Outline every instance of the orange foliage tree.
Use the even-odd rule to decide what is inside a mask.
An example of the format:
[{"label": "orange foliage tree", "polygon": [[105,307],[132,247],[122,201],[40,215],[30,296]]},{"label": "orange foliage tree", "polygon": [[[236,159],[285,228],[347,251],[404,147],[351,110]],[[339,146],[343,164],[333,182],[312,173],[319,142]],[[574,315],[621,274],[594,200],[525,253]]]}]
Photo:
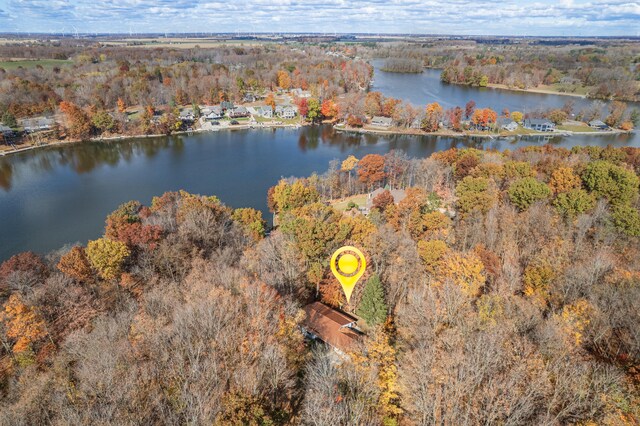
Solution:
[{"label": "orange foliage tree", "polygon": [[12,294],[6,304],[1,318],[6,328],[6,336],[10,339],[14,340],[14,344],[11,350],[15,353],[20,353],[30,350],[32,344],[38,340],[44,338],[47,334],[45,322],[38,314],[33,307],[26,305],[18,294]]},{"label": "orange foliage tree", "polygon": [[383,181],[386,175],[384,169],[385,161],[383,156],[376,154],[368,154],[361,159],[358,164],[358,174],[360,182],[370,187],[374,185],[379,184]]},{"label": "orange foliage tree", "polygon": [[93,275],[91,267],[86,255],[84,248],[79,246],[74,246],[69,252],[62,256],[57,266],[58,269],[66,275],[81,282],[89,282],[93,280]]},{"label": "orange foliage tree", "polygon": [[489,108],[484,108],[480,109],[476,109],[473,113],[473,115],[471,119],[474,124],[479,127],[485,128],[496,122],[497,118],[497,113]]},{"label": "orange foliage tree", "polygon": [[436,101],[427,105],[425,113],[425,117],[423,118],[422,125],[423,130],[429,132],[433,132],[438,130],[439,124],[443,117],[443,109]]},{"label": "orange foliage tree", "polygon": [[89,137],[91,134],[93,129],[91,121],[87,113],[86,113],[78,106],[70,102],[64,101],[60,103],[60,110],[65,114],[66,120],[66,129],[70,137],[80,139]]},{"label": "orange foliage tree", "polygon": [[336,117],[338,114],[338,106],[333,100],[327,99],[322,102],[321,108],[321,112],[324,117],[332,119]]},{"label": "orange foliage tree", "polygon": [[278,86],[285,90],[288,90],[291,86],[291,80],[290,76],[288,72],[284,70],[280,70],[277,74]]}]

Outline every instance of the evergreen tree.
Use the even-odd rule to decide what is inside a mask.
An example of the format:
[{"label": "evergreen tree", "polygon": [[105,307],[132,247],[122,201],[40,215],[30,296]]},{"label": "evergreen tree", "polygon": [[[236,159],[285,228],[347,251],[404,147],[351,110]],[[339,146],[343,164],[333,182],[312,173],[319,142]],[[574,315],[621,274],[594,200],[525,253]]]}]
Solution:
[{"label": "evergreen tree", "polygon": [[8,111],[6,111],[2,116],[0,121],[6,126],[11,128],[15,128],[17,127],[17,123],[16,119],[14,115]]},{"label": "evergreen tree", "polygon": [[387,306],[384,297],[384,291],[380,279],[378,275],[373,275],[366,283],[362,299],[356,312],[360,317],[364,319],[369,326],[374,326],[382,323],[385,321],[387,314]]}]

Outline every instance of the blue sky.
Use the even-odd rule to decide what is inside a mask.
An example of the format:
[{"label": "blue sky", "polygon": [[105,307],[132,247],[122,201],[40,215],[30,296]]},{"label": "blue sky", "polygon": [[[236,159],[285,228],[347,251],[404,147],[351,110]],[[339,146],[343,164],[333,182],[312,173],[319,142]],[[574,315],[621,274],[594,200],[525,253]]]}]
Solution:
[{"label": "blue sky", "polygon": [[589,36],[640,35],[640,1],[616,0],[541,0],[532,2],[509,0],[497,2],[487,1],[449,0],[445,2],[426,0],[303,0],[227,0],[223,1],[177,0],[0,0],[0,32],[81,32],[159,33],[170,32],[339,32],[492,35],[550,35]]}]

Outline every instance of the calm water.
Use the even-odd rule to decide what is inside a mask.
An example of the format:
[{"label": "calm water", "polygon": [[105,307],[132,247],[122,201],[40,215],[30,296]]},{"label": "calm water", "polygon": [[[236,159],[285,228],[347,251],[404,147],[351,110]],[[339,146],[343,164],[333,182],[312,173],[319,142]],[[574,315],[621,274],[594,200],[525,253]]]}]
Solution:
[{"label": "calm water", "polygon": [[102,234],[105,216],[122,203],[134,199],[148,204],[153,196],[179,189],[202,194],[215,194],[232,207],[254,207],[262,210],[268,219],[266,204],[266,190],[284,176],[306,176],[314,172],[324,173],[332,159],[343,159],[352,153],[360,158],[369,153],[385,153],[393,149],[401,150],[414,157],[425,157],[434,152],[452,147],[484,147],[502,149],[547,142],[568,147],[582,144],[629,145],[629,137],[584,137],[547,139],[491,140],[455,139],[442,137],[382,136],[338,133],[328,126],[291,129],[224,132],[112,142],[94,142],[30,151],[0,159],[0,260],[21,251],[30,250],[44,253],[70,242],[85,242]]},{"label": "calm water", "polygon": [[[31,151],[0,158],[0,261],[18,252],[28,250],[45,253],[69,243],[86,241],[102,235],[105,217],[121,203],[134,199],[148,204],[153,196],[180,189],[202,194],[215,194],[231,207],[252,207],[262,210],[267,218],[266,192],[280,177],[309,175],[314,172],[325,172],[331,159],[343,159],[352,153],[359,158],[369,153],[385,153],[393,149],[401,150],[413,157],[425,157],[434,152],[452,147],[470,147],[504,149],[533,144],[551,143],[559,146],[590,145],[640,146],[638,135],[556,137],[551,139],[539,137],[516,139],[480,140],[425,136],[382,136],[338,133],[328,126],[297,129],[235,131],[112,142],[93,142]],[[526,110],[522,106],[525,102],[531,109],[544,105],[561,106],[567,97],[479,89],[442,85],[434,70],[418,75],[406,75],[376,72],[376,89],[397,97],[407,99],[418,105],[436,100],[444,105],[463,105],[471,98],[480,106]]]},{"label": "calm water", "polygon": [[[505,107],[510,111],[530,112],[552,108],[561,108],[568,101],[573,102],[574,114],[591,106],[595,100],[572,96],[542,94],[487,88],[470,87],[461,85],[443,84],[440,80],[441,71],[434,69],[425,69],[423,73],[417,74],[406,74],[385,72],[380,70],[381,61],[372,61],[376,69],[372,90],[379,91],[385,95],[405,100],[417,106],[423,106],[434,101],[439,103],[445,108],[459,106],[463,108],[468,101],[474,100],[479,108],[489,107],[500,113]],[[640,133],[636,133],[633,139],[640,146]],[[604,119],[608,112],[606,101],[602,111]],[[640,108],[640,103],[630,103],[629,107]]]}]

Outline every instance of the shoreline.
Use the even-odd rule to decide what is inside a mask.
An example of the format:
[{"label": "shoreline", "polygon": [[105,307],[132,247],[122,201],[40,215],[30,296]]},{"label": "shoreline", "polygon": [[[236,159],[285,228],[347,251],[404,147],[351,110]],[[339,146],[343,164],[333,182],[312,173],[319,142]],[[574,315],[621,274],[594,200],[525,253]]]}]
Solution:
[{"label": "shoreline", "polygon": [[[543,136],[561,136],[570,137],[575,135],[600,136],[607,136],[633,133],[635,131],[612,130],[614,131],[584,132],[564,131],[521,133],[513,133],[503,132],[490,134],[486,133],[462,133],[450,131],[439,131],[428,133],[420,130],[410,129],[354,128],[337,125],[332,125],[333,129],[339,132],[366,134],[410,136],[436,136],[463,139],[472,137],[477,138],[491,139],[512,137]],[[10,155],[37,149],[77,144],[84,142],[108,142],[135,139],[165,137],[183,135],[190,135],[200,133],[212,133],[222,131],[274,129],[288,128],[295,129],[313,125],[308,123],[293,124],[243,125],[226,126],[210,129],[196,129],[188,131],[181,131],[169,134],[116,135],[96,137],[84,140],[54,141],[37,145],[26,146],[15,150],[0,151],[0,157],[6,157]]]},{"label": "shoreline", "polygon": [[211,129],[198,129],[176,132],[169,134],[150,134],[128,135],[123,135],[103,136],[86,139],[72,140],[59,140],[50,142],[46,142],[39,145],[31,145],[12,150],[0,150],[0,157],[6,157],[11,155],[38,149],[68,145],[72,145],[87,142],[106,142],[133,139],[150,138],[165,137],[183,135],[189,135],[197,133],[212,133],[222,131],[247,130],[266,129],[291,128],[296,129],[310,124],[270,124],[268,125],[245,125],[223,126]]},{"label": "shoreline", "polygon": [[567,137],[581,135],[606,136],[632,133],[634,131],[626,131],[620,130],[593,132],[588,131],[586,132],[561,131],[545,132],[519,133],[504,132],[488,134],[489,133],[464,133],[449,131],[439,131],[428,133],[420,130],[410,129],[403,131],[372,128],[354,128],[335,125],[333,127],[336,131],[350,133],[390,135],[427,136],[438,136],[463,139],[471,137],[491,139],[513,137],[542,136],[565,136]]}]

